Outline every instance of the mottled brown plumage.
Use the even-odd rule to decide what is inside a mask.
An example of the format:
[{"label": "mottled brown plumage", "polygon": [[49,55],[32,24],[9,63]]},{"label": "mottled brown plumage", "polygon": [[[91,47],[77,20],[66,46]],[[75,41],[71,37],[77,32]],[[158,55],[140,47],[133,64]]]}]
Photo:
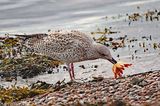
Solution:
[{"label": "mottled brown plumage", "polygon": [[71,77],[74,77],[73,67],[73,63],[87,60],[92,60],[100,58],[110,60],[108,61],[112,62],[114,65],[116,62],[112,57],[109,50],[108,50],[106,46],[99,44],[93,41],[92,38],[85,34],[81,32],[77,31],[57,31],[59,32],[54,32],[50,34],[46,35],[33,36],[33,35],[29,37],[28,38],[26,41],[26,46],[34,50],[34,52],[40,55],[44,55],[52,58],[52,59],[64,62],[69,66],[70,62],[71,63],[70,72],[71,79],[74,79]]}]

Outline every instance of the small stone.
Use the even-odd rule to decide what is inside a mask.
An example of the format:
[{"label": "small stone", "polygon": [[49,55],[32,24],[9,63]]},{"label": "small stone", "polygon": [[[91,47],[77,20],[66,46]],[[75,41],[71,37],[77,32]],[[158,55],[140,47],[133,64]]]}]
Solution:
[{"label": "small stone", "polygon": [[53,106],[55,104],[51,101],[50,101],[46,104],[49,106]]},{"label": "small stone", "polygon": [[109,88],[107,87],[105,87],[100,90],[102,91],[109,91]]},{"label": "small stone", "polygon": [[[79,102],[80,104],[84,104],[84,101],[83,100],[79,100]],[[82,105],[80,105],[80,106],[81,106]]]},{"label": "small stone", "polygon": [[73,98],[75,99],[80,98],[76,95],[74,95]]},{"label": "small stone", "polygon": [[[151,100],[146,100],[147,103],[151,103],[153,101]],[[158,106],[158,105],[157,104],[157,106]]]},{"label": "small stone", "polygon": [[131,88],[132,86],[132,84],[127,84],[126,86],[127,88]]},{"label": "small stone", "polygon": [[92,77],[93,79],[93,81],[98,82],[96,81],[101,81],[105,78],[101,76],[97,76],[99,77]]},{"label": "small stone", "polygon": [[95,65],[94,68],[98,68],[98,65]]},{"label": "small stone", "polygon": [[109,85],[109,86],[113,86],[117,84],[117,81],[112,81]]},{"label": "small stone", "polygon": [[120,86],[118,84],[116,85],[114,85],[114,89],[116,89]]},{"label": "small stone", "polygon": [[67,101],[67,99],[63,99],[62,102],[62,103],[66,103]]},{"label": "small stone", "polygon": [[138,85],[142,80],[143,79],[136,78],[132,78],[131,83],[134,85]]},{"label": "small stone", "polygon": [[133,89],[134,88],[138,89],[143,88],[137,85],[133,85]]},{"label": "small stone", "polygon": [[77,90],[73,89],[72,88],[71,93],[73,93]]},{"label": "small stone", "polygon": [[38,103],[39,104],[43,103],[45,100],[45,98],[43,98],[39,100]]},{"label": "small stone", "polygon": [[149,99],[151,97],[149,96],[145,96],[146,99]]},{"label": "small stone", "polygon": [[52,74],[52,71],[50,70],[49,69],[48,74]]},{"label": "small stone", "polygon": [[126,106],[126,103],[123,101],[119,100],[115,100],[112,105],[113,106]]},{"label": "small stone", "polygon": [[101,91],[101,93],[103,96],[106,92],[105,91]]},{"label": "small stone", "polygon": [[112,93],[115,93],[115,90],[111,90],[108,92]]},{"label": "small stone", "polygon": [[136,93],[132,92],[129,92],[129,95],[134,95]]},{"label": "small stone", "polygon": [[79,94],[82,94],[86,92],[83,90],[78,91]]},{"label": "small stone", "polygon": [[65,91],[64,96],[68,96],[70,93],[71,92],[66,92]]},{"label": "small stone", "polygon": [[35,97],[34,102],[38,103],[39,101],[40,100],[36,98]]},{"label": "small stone", "polygon": [[138,84],[139,86],[143,87],[149,84],[148,83],[146,80],[144,80]]},{"label": "small stone", "polygon": [[85,93],[91,93],[91,91],[90,90],[86,90]]},{"label": "small stone", "polygon": [[59,98],[58,97],[57,102],[62,102],[63,98]]},{"label": "small stone", "polygon": [[79,94],[79,97],[82,98],[86,95],[84,94]]},{"label": "small stone", "polygon": [[83,65],[78,66],[82,68],[85,69],[85,66]]},{"label": "small stone", "polygon": [[98,90],[94,88],[90,90],[87,90],[92,93],[94,93]]}]

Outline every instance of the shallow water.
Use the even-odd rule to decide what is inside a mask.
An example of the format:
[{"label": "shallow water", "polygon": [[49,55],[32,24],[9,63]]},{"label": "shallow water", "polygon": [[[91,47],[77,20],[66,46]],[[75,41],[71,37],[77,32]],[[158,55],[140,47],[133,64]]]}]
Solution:
[{"label": "shallow water", "polygon": [[[57,29],[61,29],[66,30],[75,29],[83,31],[87,33],[94,31],[99,27],[102,28],[111,26],[113,30],[120,31],[120,33],[107,36],[115,37],[127,35],[129,39],[136,38],[139,40],[136,42],[130,43],[126,43],[126,46],[130,45],[134,45],[136,47],[130,49],[126,47],[124,48],[120,48],[115,52],[111,50],[113,57],[117,58],[117,54],[121,55],[120,56],[119,60],[134,64],[131,68],[125,70],[123,75],[129,75],[148,71],[155,70],[160,70],[160,49],[153,49],[153,47],[148,45],[149,43],[153,44],[155,42],[160,44],[160,21],[148,22],[140,21],[132,23],[130,27],[127,22],[124,21],[126,13],[139,12],[143,12],[149,9],[159,9],[160,0],[99,0],[66,0],[48,0],[47,1],[41,0],[0,0],[0,34],[9,33],[26,33],[47,32],[48,29],[56,30]],[[112,65],[107,61],[97,59],[99,60],[81,62],[79,63],[75,63],[75,70],[76,78],[81,79],[92,78],[92,76],[96,76],[101,75],[105,77],[113,77],[113,74],[111,70]],[[62,71],[61,68],[59,73],[52,74],[40,75],[31,79],[26,80],[19,78],[17,85],[21,85],[33,82],[40,80],[45,81],[49,83],[54,83],[60,80],[66,79],[66,81],[69,81],[69,76],[68,72]],[[143,52],[144,48],[138,47],[138,43],[142,43],[145,42],[147,47],[149,50],[145,53]],[[148,36],[152,34],[152,41],[147,41],[141,38],[143,36]],[[2,80],[0,84],[6,86],[14,83],[4,82]],[[114,19],[110,18],[113,16],[117,17],[120,14],[124,16],[119,18]],[[92,65],[99,65],[96,72],[93,67],[92,69]],[[137,59],[132,60],[131,57],[133,54],[138,57]],[[83,69],[78,66],[84,64],[87,69]],[[107,15],[110,19],[106,20],[103,18]],[[137,55],[134,54],[134,50],[138,50]],[[140,6],[140,9],[137,9],[137,6]]]}]

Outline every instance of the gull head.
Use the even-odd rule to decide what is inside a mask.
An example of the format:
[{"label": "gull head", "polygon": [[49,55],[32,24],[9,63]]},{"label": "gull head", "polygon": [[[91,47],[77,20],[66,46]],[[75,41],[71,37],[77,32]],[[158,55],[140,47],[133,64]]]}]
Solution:
[{"label": "gull head", "polygon": [[105,46],[101,44],[96,44],[95,47],[96,52],[98,53],[98,57],[104,59],[108,60],[109,61],[113,64],[116,64],[117,62],[112,56],[109,49]]}]

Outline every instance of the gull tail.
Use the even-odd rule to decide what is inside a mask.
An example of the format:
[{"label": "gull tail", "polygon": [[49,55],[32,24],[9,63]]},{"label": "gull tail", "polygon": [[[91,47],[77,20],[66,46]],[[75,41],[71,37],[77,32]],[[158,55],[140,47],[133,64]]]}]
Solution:
[{"label": "gull tail", "polygon": [[48,34],[44,33],[40,33],[36,34],[27,34],[29,35],[25,34],[26,35],[15,34],[14,36],[18,37],[25,40],[32,38],[35,38],[40,39],[46,36],[48,36]]},{"label": "gull tail", "polygon": [[17,34],[13,36],[15,36],[22,40],[23,46],[24,46],[33,51],[32,49],[33,49],[35,43],[40,40],[44,38],[42,37],[48,36],[48,34],[44,33],[41,33],[37,34],[31,34],[25,35],[21,35]]}]

